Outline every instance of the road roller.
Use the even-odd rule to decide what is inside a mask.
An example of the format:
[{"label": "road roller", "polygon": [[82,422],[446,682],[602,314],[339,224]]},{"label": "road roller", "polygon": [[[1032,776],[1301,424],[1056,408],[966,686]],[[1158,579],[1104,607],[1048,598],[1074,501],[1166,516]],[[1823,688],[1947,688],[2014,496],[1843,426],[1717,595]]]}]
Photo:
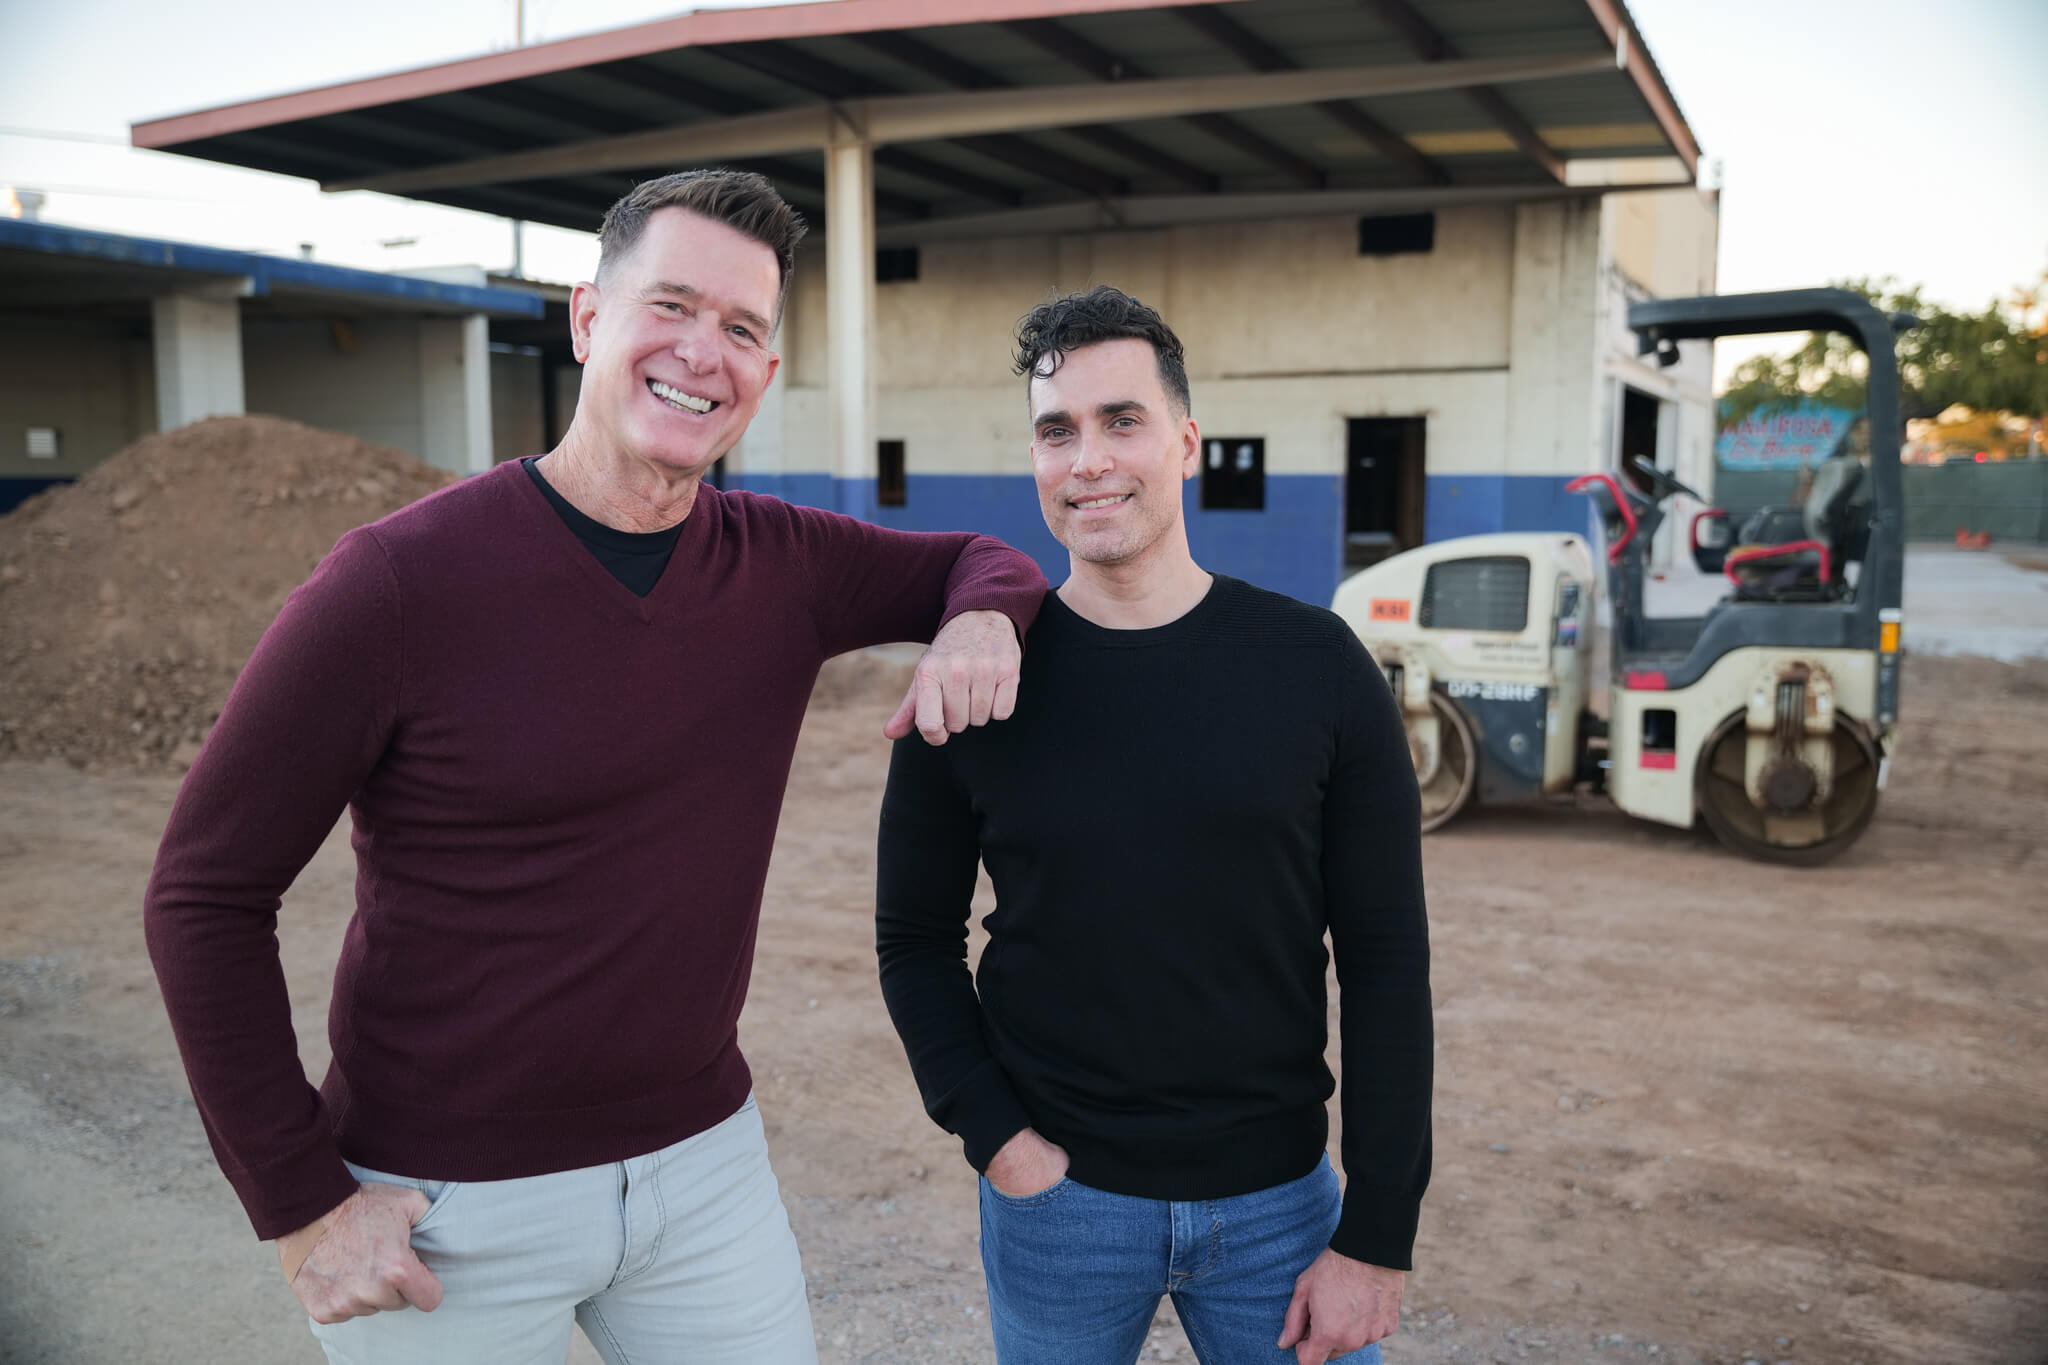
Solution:
[{"label": "road roller", "polygon": [[[1897,742],[1904,531],[1895,333],[1913,320],[1884,313],[1848,290],[1816,289],[1640,302],[1627,315],[1641,352],[1671,362],[1684,344],[1735,335],[1829,329],[1850,336],[1869,356],[1868,459],[1842,454],[1819,464],[1802,504],[1764,508],[1735,526],[1727,514],[1640,452],[1629,458],[1636,480],[1615,471],[1587,474],[1568,485],[1591,500],[1586,533],[1509,533],[1445,540],[1394,556],[1343,581],[1332,603],[1383,668],[1402,710],[1429,832],[1473,807],[1551,798],[1589,785],[1631,816],[1685,828],[1703,823],[1731,850],[1779,864],[1820,864],[1848,849],[1871,823]],[[1698,504],[1688,535],[1695,565],[1727,583],[1727,592],[1700,617],[1650,617],[1643,608],[1649,549],[1679,493]]]}]

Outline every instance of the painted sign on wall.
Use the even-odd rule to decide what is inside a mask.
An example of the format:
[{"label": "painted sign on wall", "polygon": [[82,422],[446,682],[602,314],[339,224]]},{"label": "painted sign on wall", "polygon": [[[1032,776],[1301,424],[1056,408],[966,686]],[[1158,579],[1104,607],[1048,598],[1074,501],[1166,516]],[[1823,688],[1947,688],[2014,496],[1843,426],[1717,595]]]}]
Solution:
[{"label": "painted sign on wall", "polygon": [[1721,467],[1735,469],[1785,469],[1814,465],[1836,453],[1860,413],[1815,403],[1804,403],[1794,408],[1759,411],[1738,424],[1722,428],[1716,440],[1716,461]]}]

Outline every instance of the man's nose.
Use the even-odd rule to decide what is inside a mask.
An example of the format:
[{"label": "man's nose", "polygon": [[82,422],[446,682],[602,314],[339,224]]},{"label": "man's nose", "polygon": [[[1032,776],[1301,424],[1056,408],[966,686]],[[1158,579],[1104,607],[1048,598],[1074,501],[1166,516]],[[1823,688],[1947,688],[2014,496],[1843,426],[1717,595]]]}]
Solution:
[{"label": "man's nose", "polygon": [[720,325],[716,320],[700,313],[697,317],[690,319],[677,338],[674,353],[694,374],[714,373],[722,365],[722,350],[720,344]]},{"label": "man's nose", "polygon": [[1092,438],[1084,435],[1076,441],[1072,469],[1074,476],[1085,478],[1096,478],[1108,473],[1112,465],[1107,443],[1098,438]]}]

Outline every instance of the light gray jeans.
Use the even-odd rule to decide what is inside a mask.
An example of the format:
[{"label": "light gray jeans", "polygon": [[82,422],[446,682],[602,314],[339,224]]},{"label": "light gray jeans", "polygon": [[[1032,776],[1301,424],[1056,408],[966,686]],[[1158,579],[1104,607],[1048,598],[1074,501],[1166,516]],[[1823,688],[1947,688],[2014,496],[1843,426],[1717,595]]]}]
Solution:
[{"label": "light gray jeans", "polygon": [[799,1255],[770,1165],[758,1110],[752,1097],[731,1118],[687,1140],[632,1160],[522,1179],[463,1183],[423,1180],[351,1166],[359,1179],[419,1188],[432,1202],[413,1230],[413,1249],[444,1285],[444,1300],[431,1314],[409,1309],[311,1327],[334,1365],[558,1365],[566,1359],[573,1324],[579,1324],[609,1365],[815,1365],[817,1357]]}]

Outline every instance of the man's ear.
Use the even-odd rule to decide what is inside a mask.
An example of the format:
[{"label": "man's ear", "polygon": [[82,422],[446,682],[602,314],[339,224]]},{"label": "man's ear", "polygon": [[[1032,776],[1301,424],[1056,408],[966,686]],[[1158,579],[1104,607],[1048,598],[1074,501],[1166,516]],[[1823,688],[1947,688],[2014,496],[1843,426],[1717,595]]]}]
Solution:
[{"label": "man's ear", "polygon": [[575,360],[580,364],[588,361],[592,345],[591,336],[600,301],[600,288],[595,282],[577,282],[572,291],[571,303],[571,319],[572,347]]},{"label": "man's ear", "polygon": [[1201,441],[1198,423],[1191,416],[1185,419],[1183,437],[1184,443],[1183,480],[1192,479],[1201,469]]}]

